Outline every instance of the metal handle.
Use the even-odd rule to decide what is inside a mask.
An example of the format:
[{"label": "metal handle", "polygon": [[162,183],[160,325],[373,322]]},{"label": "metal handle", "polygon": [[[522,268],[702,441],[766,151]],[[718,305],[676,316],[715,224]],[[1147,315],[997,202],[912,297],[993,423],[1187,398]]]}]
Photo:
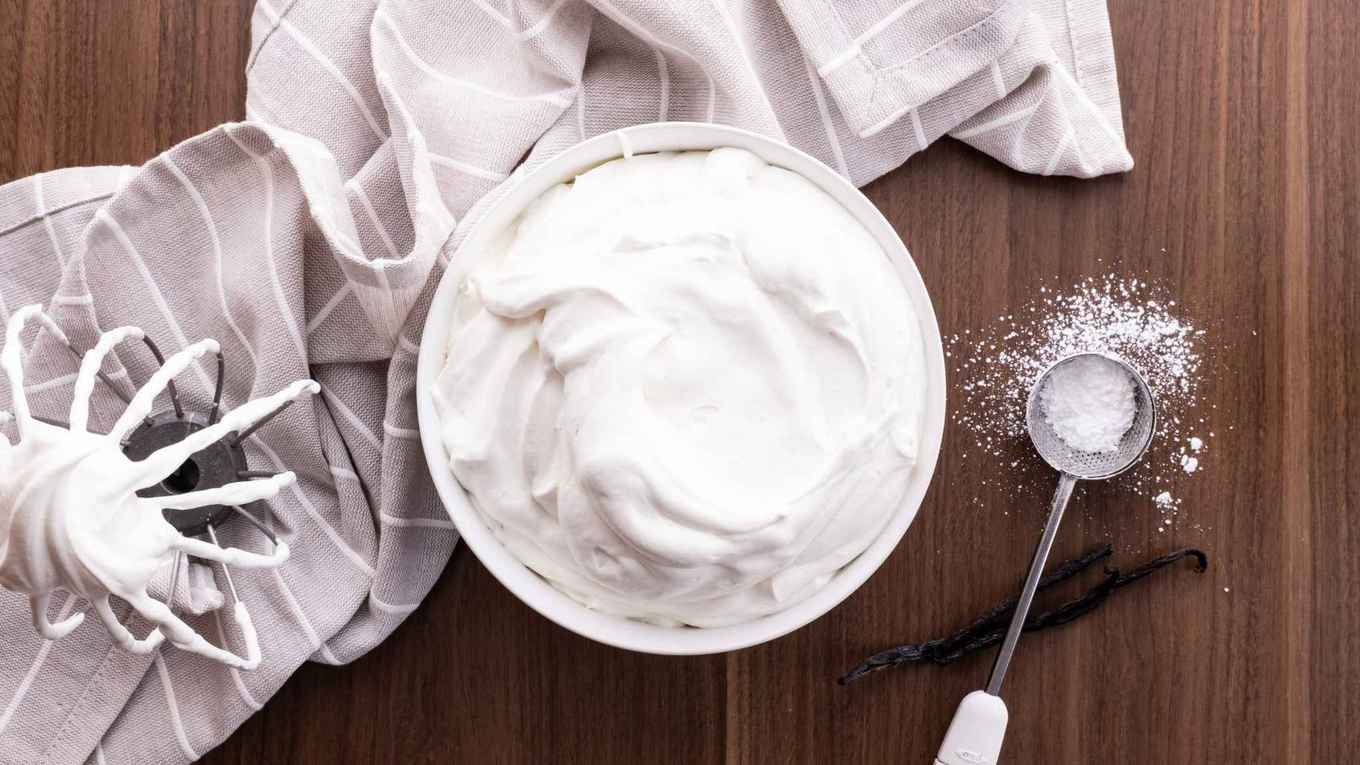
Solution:
[{"label": "metal handle", "polygon": [[1050,512],[1043,535],[1036,550],[1033,561],[1003,643],[994,664],[986,689],[989,694],[998,695],[1020,636],[1065,510],[1078,479],[1064,471],[1061,477],[1051,505]]}]

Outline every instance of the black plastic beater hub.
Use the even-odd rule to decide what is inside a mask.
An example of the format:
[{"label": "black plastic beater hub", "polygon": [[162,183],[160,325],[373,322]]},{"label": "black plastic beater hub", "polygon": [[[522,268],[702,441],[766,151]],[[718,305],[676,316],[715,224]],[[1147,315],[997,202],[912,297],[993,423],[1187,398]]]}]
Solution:
[{"label": "black plastic beater hub", "polygon": [[[241,480],[241,474],[247,471],[246,454],[233,436],[229,435],[196,453],[173,473],[158,484],[139,490],[138,495],[145,498],[170,496],[220,487]],[[128,438],[123,447],[124,454],[133,461],[141,461],[158,449],[180,442],[190,434],[208,426],[208,416],[186,410],[181,418],[173,409],[156,414],[142,423]],[[181,533],[187,536],[198,536],[206,533],[208,525],[219,527],[233,512],[229,506],[210,505],[188,509],[165,509],[162,516]]]}]

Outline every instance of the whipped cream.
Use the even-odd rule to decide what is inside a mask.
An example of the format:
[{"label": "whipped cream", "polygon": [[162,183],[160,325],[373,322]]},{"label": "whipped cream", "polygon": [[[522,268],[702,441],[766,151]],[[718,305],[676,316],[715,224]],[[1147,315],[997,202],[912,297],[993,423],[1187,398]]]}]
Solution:
[{"label": "whipped cream", "polygon": [[780,611],[816,592],[876,538],[902,501],[917,455],[925,390],[924,358],[917,319],[897,273],[871,235],[835,200],[796,173],[768,165],[748,151],[726,148],[710,152],[646,155],[611,161],[545,193],[477,260],[484,265],[465,278],[442,372],[433,393],[451,469],[495,534],[512,554],[564,592],[593,609],[658,623],[719,627]]}]

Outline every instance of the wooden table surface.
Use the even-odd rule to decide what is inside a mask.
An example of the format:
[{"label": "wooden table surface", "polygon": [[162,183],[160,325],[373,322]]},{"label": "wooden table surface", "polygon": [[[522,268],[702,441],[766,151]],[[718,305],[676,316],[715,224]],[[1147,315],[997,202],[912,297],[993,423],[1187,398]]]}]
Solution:
[{"label": "wooden table surface", "polygon": [[[1202,471],[1178,487],[1189,522],[1161,535],[1148,499],[1096,488],[1079,493],[1055,554],[1063,558],[1110,540],[1124,563],[1180,545],[1199,545],[1214,557],[1210,573],[1168,572],[1125,592],[1100,612],[1066,628],[1027,637],[1006,686],[1012,717],[1006,752],[1010,763],[1342,763],[1360,752],[1360,653],[1350,647],[1360,622],[1360,557],[1349,513],[1360,505],[1360,413],[1360,376],[1352,372],[1360,351],[1360,19],[1354,0],[1110,0],[1128,142],[1138,166],[1127,176],[1088,181],[1026,177],[946,140],[867,189],[918,258],[945,334],[981,327],[1048,286],[1106,274],[1143,277],[1171,289],[1213,348],[1204,393],[1214,438]],[[834,678],[872,650],[946,633],[1017,587],[1043,519],[1043,491],[1013,499],[993,481],[1007,472],[1003,461],[956,458],[966,436],[951,425],[936,480],[915,525],[882,569],[848,601],[808,627],[763,647],[707,658],[650,658],[596,645],[546,622],[500,587],[464,548],[424,604],[390,640],[348,668],[306,665],[270,703],[206,760],[213,763],[451,762],[925,763],[961,696],[984,680],[990,659],[896,670],[841,689]],[[0,2],[0,181],[73,164],[139,163],[190,135],[242,116],[250,2]]]}]

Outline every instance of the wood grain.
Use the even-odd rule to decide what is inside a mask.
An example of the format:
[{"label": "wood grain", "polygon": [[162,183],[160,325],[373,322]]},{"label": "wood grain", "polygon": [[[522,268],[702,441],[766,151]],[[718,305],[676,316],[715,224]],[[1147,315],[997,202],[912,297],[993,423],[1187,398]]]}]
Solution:
[{"label": "wood grain", "polygon": [[[1021,176],[955,144],[941,143],[866,190],[905,238],[921,266],[946,335],[980,326],[1028,301],[1037,289],[1110,273],[1157,281],[1174,291],[1193,320],[1210,331],[1204,410],[1216,435],[1202,472],[1179,487],[1191,522],[1158,534],[1148,500],[1100,486],[1079,493],[1055,554],[1068,557],[1108,539],[1123,563],[1184,544],[1204,547],[1215,559],[1210,574],[1173,573],[1144,582],[1079,624],[1026,638],[1006,687],[1013,715],[1006,755],[1012,763],[1340,763],[1360,749],[1360,663],[1349,646],[1360,625],[1360,537],[1349,516],[1360,504],[1360,397],[1360,145],[1360,17],[1350,0],[1110,0],[1128,138],[1138,166],[1127,176],[1086,182]],[[964,435],[951,427],[935,483],[915,527],[877,575],[841,607],[789,638],[728,656],[682,659],[639,656],[598,646],[549,624],[514,599],[463,549],[423,607],[387,642],[349,668],[305,666],[268,706],[206,760],[213,763],[447,762],[927,762],[961,695],[984,681],[988,659],[890,672],[843,689],[833,679],[870,651],[947,632],[1016,587],[1032,550],[1049,489],[1043,482],[1017,496],[998,485],[1006,461],[958,458]],[[0,181],[68,165],[141,162],[184,138],[242,115],[251,2],[0,2]]]}]

